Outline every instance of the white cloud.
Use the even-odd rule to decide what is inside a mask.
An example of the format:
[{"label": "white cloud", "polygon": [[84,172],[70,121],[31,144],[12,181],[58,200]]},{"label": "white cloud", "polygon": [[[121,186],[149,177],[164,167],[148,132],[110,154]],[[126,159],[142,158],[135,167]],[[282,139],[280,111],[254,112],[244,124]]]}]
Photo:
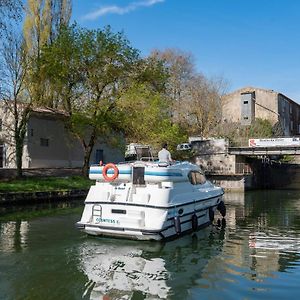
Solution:
[{"label": "white cloud", "polygon": [[137,9],[140,7],[149,7],[155,5],[155,4],[164,2],[166,0],[145,0],[143,1],[137,2],[133,2],[128,5],[124,7],[122,7],[114,5],[101,7],[95,11],[91,13],[86,14],[82,19],[87,20],[92,20],[96,19],[101,16],[108,14],[117,14],[122,15],[128,13]]}]

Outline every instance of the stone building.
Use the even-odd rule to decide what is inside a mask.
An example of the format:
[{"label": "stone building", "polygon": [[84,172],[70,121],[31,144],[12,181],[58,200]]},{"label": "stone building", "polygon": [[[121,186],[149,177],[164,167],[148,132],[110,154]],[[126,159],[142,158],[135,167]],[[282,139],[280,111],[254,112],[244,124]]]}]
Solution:
[{"label": "stone building", "polygon": [[225,95],[222,99],[223,114],[222,116],[224,122],[234,122],[239,123],[242,125],[249,125],[257,118],[266,119],[270,121],[274,127],[276,124],[281,130],[283,136],[295,136],[300,134],[300,105],[286,96],[272,90],[250,87],[246,87]]},{"label": "stone building", "polygon": [[[23,153],[23,168],[75,168],[82,167],[84,154],[83,149],[80,143],[66,128],[64,120],[67,116],[63,113],[46,108],[40,108],[33,111],[30,115],[27,125],[27,130],[24,142]],[[3,102],[0,102],[0,168],[16,168],[13,134],[13,118],[11,112]],[[90,162],[92,164],[97,163],[101,160],[104,162],[116,162],[124,160],[124,153],[118,149],[113,148],[107,144],[97,141],[92,152]]]}]

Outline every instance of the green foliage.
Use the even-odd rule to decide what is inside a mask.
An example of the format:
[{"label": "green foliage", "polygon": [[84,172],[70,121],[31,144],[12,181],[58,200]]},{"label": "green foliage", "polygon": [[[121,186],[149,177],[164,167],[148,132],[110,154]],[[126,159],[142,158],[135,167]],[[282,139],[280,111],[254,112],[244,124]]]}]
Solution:
[{"label": "green foliage", "polygon": [[[263,137],[265,138],[272,137],[273,134],[272,129],[272,125],[269,120],[257,118],[249,128],[248,135],[249,138]],[[247,128],[246,130],[246,135],[247,133]]]},{"label": "green foliage", "polygon": [[166,85],[170,75],[167,69],[164,65],[163,61],[160,60],[155,57],[150,56],[139,60],[135,67],[133,74],[129,79],[129,84],[132,84],[132,82],[139,84],[144,84],[148,86],[148,88],[156,92],[164,93],[166,90]]},{"label": "green foliage", "polygon": [[195,155],[194,151],[188,150],[183,150],[181,151],[176,150],[172,151],[172,158],[173,160],[186,161],[193,161],[195,156]]},{"label": "green foliage", "polygon": [[290,163],[294,161],[294,157],[291,155],[284,155],[280,160],[280,162],[285,163]]},{"label": "green foliage", "polygon": [[42,58],[44,74],[55,93],[52,99],[58,103],[52,102],[52,107],[58,107],[64,109],[70,117],[67,121],[67,125],[72,133],[77,137],[84,149],[84,160],[83,173],[87,173],[90,155],[97,140],[102,137],[102,141],[111,142],[111,138],[105,138],[112,136],[114,132],[120,130],[122,121],[116,108],[116,100],[127,85],[128,80],[135,71],[135,67],[140,60],[138,51],[132,47],[122,32],[113,33],[109,26],[103,29],[91,30],[80,28],[76,24],[71,27],[63,28],[55,42],[51,45],[44,49],[44,53]]},{"label": "green foliage", "polygon": [[155,147],[160,147],[163,142],[168,142],[171,149],[176,147],[176,144],[187,138],[177,124],[173,124],[167,110],[169,103],[167,99],[160,93],[152,91],[145,85],[135,84],[128,89],[119,99],[117,105],[120,112],[120,116],[122,119],[122,124],[127,140],[131,142],[137,142],[146,144],[150,144]]},{"label": "green foliage", "polygon": [[79,41],[79,35],[80,29],[75,25],[68,27],[62,27],[56,40],[50,45],[44,47],[41,57],[41,66],[40,71],[43,77],[48,83],[51,92],[48,99],[43,99],[43,102],[46,102],[48,106],[56,108],[59,107],[71,114],[73,109],[74,103],[80,96],[82,93],[81,86],[84,79],[81,68],[81,51]]},{"label": "green foliage", "polygon": [[223,123],[216,127],[212,132],[211,136],[219,137],[223,137],[228,139],[231,146],[248,146],[248,138],[268,138],[273,136],[273,132],[272,125],[268,120],[258,118],[249,126],[243,126],[238,123],[228,123],[224,125]]}]

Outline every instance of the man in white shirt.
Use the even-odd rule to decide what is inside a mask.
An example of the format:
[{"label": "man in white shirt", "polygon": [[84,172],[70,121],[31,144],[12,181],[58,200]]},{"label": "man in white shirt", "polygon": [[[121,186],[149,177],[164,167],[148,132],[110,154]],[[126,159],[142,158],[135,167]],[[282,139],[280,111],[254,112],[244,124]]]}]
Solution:
[{"label": "man in white shirt", "polygon": [[162,151],[161,149],[158,153],[158,156],[159,162],[164,162],[171,163],[172,161],[171,155],[169,151],[167,149],[167,144],[165,144],[167,143],[163,144]]}]

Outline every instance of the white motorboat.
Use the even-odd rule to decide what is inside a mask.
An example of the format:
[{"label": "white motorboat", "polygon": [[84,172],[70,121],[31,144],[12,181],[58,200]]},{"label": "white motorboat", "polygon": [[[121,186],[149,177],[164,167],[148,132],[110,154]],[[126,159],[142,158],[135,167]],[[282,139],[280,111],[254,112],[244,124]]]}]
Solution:
[{"label": "white motorboat", "polygon": [[224,218],[226,210],[222,197],[224,193],[222,188],[214,185],[206,179],[202,171],[198,166],[188,162],[180,162],[169,164],[150,161],[137,161],[117,164],[109,164],[102,166],[90,166],[89,178],[97,182],[91,187],[85,201],[85,207],[81,219],[77,224],[78,228],[91,235],[112,236],[143,240],[162,240],[176,237],[185,233],[195,231],[202,227],[208,226],[213,221],[215,210],[218,209]]}]

